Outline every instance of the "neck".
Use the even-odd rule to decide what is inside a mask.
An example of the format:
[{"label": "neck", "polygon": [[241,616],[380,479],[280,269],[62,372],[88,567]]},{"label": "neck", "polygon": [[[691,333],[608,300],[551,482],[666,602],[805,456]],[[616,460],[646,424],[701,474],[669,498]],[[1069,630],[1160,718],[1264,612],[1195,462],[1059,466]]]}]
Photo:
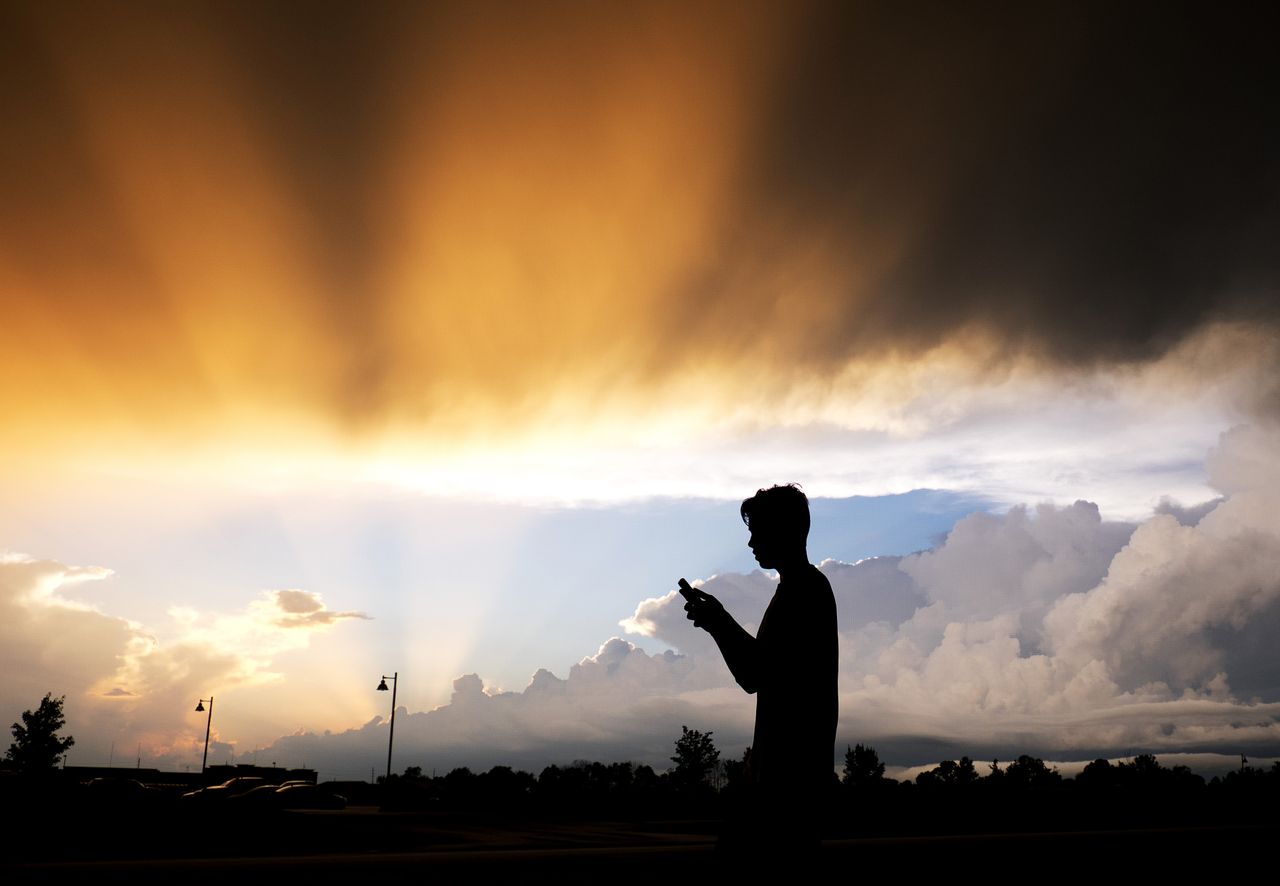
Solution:
[{"label": "neck", "polygon": [[797,575],[802,571],[811,567],[806,549],[802,549],[779,561],[777,568],[781,580],[785,580],[788,575]]}]

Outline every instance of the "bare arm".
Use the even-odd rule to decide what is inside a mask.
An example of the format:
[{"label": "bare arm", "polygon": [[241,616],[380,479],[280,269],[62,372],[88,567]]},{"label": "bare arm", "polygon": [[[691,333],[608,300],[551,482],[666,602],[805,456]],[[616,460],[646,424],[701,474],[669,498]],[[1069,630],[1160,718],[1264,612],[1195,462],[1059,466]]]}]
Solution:
[{"label": "bare arm", "polygon": [[714,597],[700,590],[692,588],[683,577],[680,581],[680,592],[686,600],[685,608],[688,618],[711,635],[721,652],[726,664],[741,687],[748,693],[756,693],[761,681],[761,666],[758,641],[735,621]]}]

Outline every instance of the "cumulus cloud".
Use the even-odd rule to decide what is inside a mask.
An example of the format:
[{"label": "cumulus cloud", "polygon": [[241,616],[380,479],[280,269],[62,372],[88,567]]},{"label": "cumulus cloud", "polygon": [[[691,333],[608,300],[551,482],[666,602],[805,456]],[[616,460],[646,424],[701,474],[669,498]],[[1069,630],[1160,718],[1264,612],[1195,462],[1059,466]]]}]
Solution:
[{"label": "cumulus cloud", "polygon": [[[1192,526],[1183,525],[1173,515],[1161,514],[1141,526],[1113,562],[1104,581],[1090,591],[1063,598],[1044,621],[1055,656],[1074,662],[1105,661],[1113,671],[1133,679],[1159,680],[1180,688],[1208,681],[1221,673],[1233,643],[1223,642],[1233,633],[1242,634],[1260,619],[1270,617],[1280,596],[1280,486],[1274,461],[1256,458],[1264,450],[1275,452],[1275,436],[1242,427],[1225,435],[1211,466],[1215,483],[1231,494]],[[1280,684],[1280,669],[1276,669],[1272,693]],[[1252,479],[1242,485],[1242,474]]]},{"label": "cumulus cloud", "polygon": [[959,521],[939,548],[903,559],[900,569],[914,580],[932,604],[936,604],[952,620],[973,622],[1013,613],[1018,619],[1019,636],[1026,652],[1039,648],[1039,625],[1049,607],[1063,594],[1095,585],[1105,574],[1109,563],[1126,542],[1134,528],[1132,524],[1103,522],[1096,506],[1082,500],[1067,508],[1040,505],[1033,513],[1021,505],[1002,515],[975,513]]},{"label": "cumulus cloud", "polygon": [[[1275,445],[1276,433],[1254,427],[1226,433],[1215,455],[1215,486],[1229,494],[1192,525],[1181,524],[1167,508],[1136,527],[1104,523],[1085,502],[1066,508],[1014,509],[1002,516],[976,515],[963,519],[939,548],[903,559],[902,565],[932,601],[895,631],[865,630],[843,636],[843,727],[881,735],[923,731],[951,740],[1014,748],[1021,742],[1041,748],[1229,748],[1243,744],[1274,747],[1280,739],[1280,670],[1269,653],[1248,638],[1260,626],[1274,623],[1280,591],[1280,524],[1274,515],[1280,495],[1271,461],[1256,457]],[[1232,691],[1232,674],[1246,673],[1254,691],[1243,697]]]}]

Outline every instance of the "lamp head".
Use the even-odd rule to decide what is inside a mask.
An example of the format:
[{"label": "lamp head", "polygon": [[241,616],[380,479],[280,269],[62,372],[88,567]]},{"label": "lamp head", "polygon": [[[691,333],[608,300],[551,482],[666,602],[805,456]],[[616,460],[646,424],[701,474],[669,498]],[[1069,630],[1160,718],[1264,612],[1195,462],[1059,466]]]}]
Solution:
[{"label": "lamp head", "polygon": [[377,691],[388,691],[388,687],[385,681],[385,676],[380,681],[379,685],[376,687]]},{"label": "lamp head", "polygon": [[198,704],[195,710],[197,712],[202,712],[205,710],[203,705],[203,701],[202,699],[198,701]]}]

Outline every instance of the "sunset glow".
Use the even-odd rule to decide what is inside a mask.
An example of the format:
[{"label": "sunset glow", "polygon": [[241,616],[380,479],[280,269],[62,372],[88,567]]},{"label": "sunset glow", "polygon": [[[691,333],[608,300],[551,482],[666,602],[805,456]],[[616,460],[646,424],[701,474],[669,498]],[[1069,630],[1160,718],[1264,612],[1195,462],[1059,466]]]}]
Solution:
[{"label": "sunset glow", "polygon": [[[659,731],[696,711],[734,741],[745,737],[750,709],[667,610],[675,580],[686,574],[758,608],[768,587],[743,547],[735,502],[764,484],[798,481],[835,521],[811,556],[842,576],[840,606],[889,613],[842,621],[842,740],[926,735],[987,751],[1025,734],[1065,755],[1166,742],[1171,751],[1280,750],[1280,673],[1231,639],[1274,623],[1280,588],[1247,566],[1274,562],[1278,352],[1276,118],[1260,39],[1229,21],[1169,21],[1170,39],[1121,9],[1100,26],[1084,11],[932,11],[927,21],[876,3],[533,3],[338,4],[301,12],[289,4],[4,4],[0,15],[0,261],[0,586],[10,648],[0,689],[5,717],[62,692],[84,763],[118,743],[176,767],[195,759],[197,697],[217,694],[219,754],[302,753],[364,778],[385,702],[370,681],[398,668],[416,761],[470,747],[548,756],[661,746]],[[1156,617],[1185,626],[1182,634],[1122,630]],[[1199,609],[1185,575],[1219,589]],[[1186,600],[1185,624],[1161,608],[1164,599]],[[997,557],[1009,568],[966,585]],[[1201,45],[1234,49],[1198,62]],[[1224,739],[1241,716],[1253,731]]]}]

